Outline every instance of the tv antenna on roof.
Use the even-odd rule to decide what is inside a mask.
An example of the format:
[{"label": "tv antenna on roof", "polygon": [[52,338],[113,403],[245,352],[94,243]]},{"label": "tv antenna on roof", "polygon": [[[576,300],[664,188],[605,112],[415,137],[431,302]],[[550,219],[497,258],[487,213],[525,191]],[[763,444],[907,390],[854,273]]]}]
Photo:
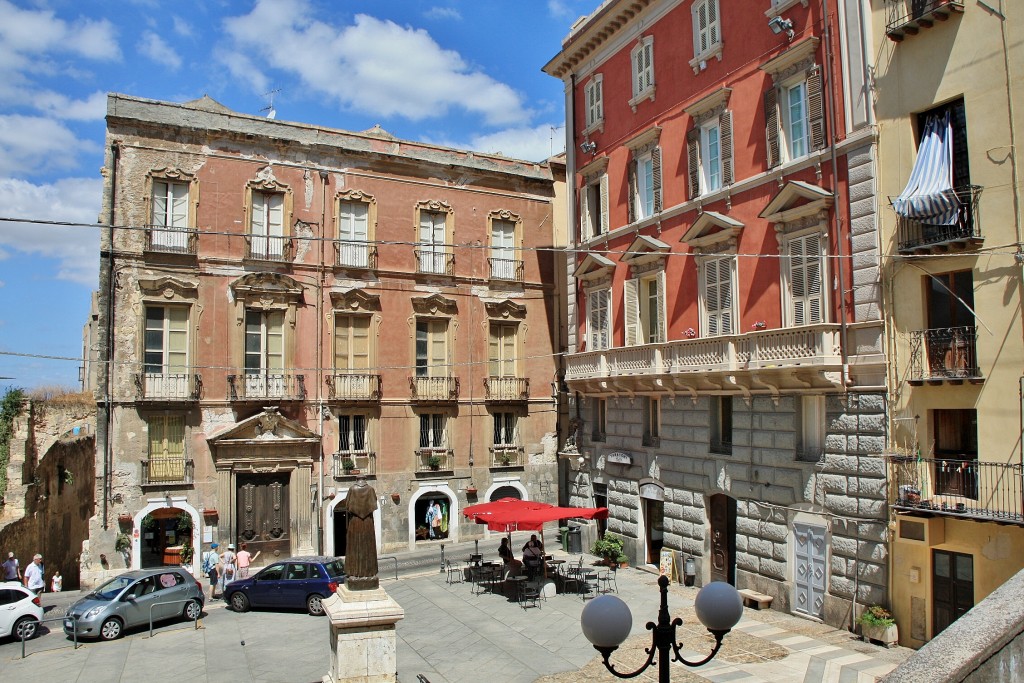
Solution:
[{"label": "tv antenna on roof", "polygon": [[259,110],[262,112],[267,112],[266,118],[271,119],[275,119],[276,115],[276,111],[273,106],[273,101],[274,95],[280,92],[280,87],[263,94],[263,97],[269,98],[269,104]]}]

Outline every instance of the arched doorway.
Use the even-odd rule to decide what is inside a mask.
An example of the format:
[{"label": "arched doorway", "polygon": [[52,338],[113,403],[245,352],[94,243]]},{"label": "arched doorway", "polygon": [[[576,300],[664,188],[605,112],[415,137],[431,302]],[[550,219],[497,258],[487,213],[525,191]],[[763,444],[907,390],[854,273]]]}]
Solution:
[{"label": "arched doorway", "polygon": [[416,499],[414,506],[414,518],[416,525],[415,542],[444,540],[449,538],[452,508],[451,498],[445,493],[440,491],[431,491]]},{"label": "arched doorway", "polygon": [[516,487],[509,485],[502,485],[492,491],[488,497],[488,501],[493,502],[505,498],[513,498],[521,500],[523,499],[522,492]]},{"label": "arched doorway", "polygon": [[[324,533],[323,546],[325,554],[343,557],[347,550],[347,513],[345,505],[348,489],[343,489],[338,491],[329,504],[324,506],[323,529]],[[379,506],[373,513],[377,552],[381,551],[381,516],[382,512]]]},{"label": "arched doorway", "polygon": [[[202,525],[199,512],[182,497],[169,497],[164,499],[152,500],[133,517],[130,556],[126,560],[131,569],[151,567],[185,565],[191,570],[195,565],[199,552]],[[184,562],[191,555],[192,563]]]},{"label": "arched doorway", "polygon": [[346,555],[347,547],[347,512],[344,505],[344,501],[342,501],[332,509],[332,525],[334,533],[334,541],[333,554],[336,556],[342,556]]}]

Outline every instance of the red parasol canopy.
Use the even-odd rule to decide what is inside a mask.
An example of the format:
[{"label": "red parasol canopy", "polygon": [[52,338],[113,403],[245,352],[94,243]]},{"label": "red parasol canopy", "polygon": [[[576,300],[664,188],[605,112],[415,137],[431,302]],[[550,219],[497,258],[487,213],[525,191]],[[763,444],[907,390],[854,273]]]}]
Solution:
[{"label": "red parasol canopy", "polygon": [[506,532],[523,530],[542,531],[544,523],[567,518],[603,519],[608,517],[608,508],[590,508],[558,507],[538,501],[528,501],[512,498],[506,498],[496,501],[470,506],[464,509],[464,515],[479,524],[486,524],[490,530]]}]

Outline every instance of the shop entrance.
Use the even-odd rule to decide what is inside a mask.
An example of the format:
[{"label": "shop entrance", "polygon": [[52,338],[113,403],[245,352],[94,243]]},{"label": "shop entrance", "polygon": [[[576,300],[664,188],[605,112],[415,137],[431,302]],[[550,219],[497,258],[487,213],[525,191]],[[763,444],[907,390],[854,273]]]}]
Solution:
[{"label": "shop entrance", "polygon": [[333,552],[335,556],[345,556],[347,551],[347,517],[346,500],[342,500],[333,508],[332,515],[332,519],[334,535],[334,547]]},{"label": "shop entrance", "polygon": [[155,510],[143,517],[141,524],[140,567],[145,568],[165,566],[177,566],[183,563],[183,555],[190,556],[193,530],[193,519],[187,511],[172,506]]},{"label": "shop entrance", "polygon": [[421,496],[415,503],[414,519],[416,524],[416,531],[415,536],[416,542],[448,539],[449,527],[449,517],[451,506],[451,501],[449,497],[440,493]]}]

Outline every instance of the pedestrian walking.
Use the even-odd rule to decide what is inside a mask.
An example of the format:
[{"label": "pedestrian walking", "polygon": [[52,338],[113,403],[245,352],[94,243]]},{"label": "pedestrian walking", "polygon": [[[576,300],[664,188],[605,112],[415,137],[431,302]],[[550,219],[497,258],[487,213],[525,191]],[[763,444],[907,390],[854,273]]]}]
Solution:
[{"label": "pedestrian walking", "polygon": [[226,550],[221,556],[221,590],[227,584],[234,581],[237,567],[236,562],[237,557],[234,544],[229,544]]},{"label": "pedestrian walking", "polygon": [[7,559],[2,565],[3,577],[3,581],[16,581],[20,583],[22,579],[20,565],[13,551],[9,551]]},{"label": "pedestrian walking", "polygon": [[62,577],[58,569],[53,575],[51,581],[51,592],[57,593],[62,591]]},{"label": "pedestrian walking", "polygon": [[249,567],[258,557],[262,553],[258,550],[254,556],[247,550],[247,544],[243,542],[240,546],[240,550],[236,553],[237,571],[237,578],[247,578],[249,575]]},{"label": "pedestrian walking", "polygon": [[220,557],[216,549],[219,547],[217,543],[212,543],[209,550],[204,553],[202,561],[202,569],[204,574],[209,578],[210,592],[210,600],[216,599],[216,591],[218,586]]},{"label": "pedestrian walking", "polygon": [[34,555],[32,563],[25,568],[24,575],[24,583],[25,587],[37,594],[41,594],[45,590],[44,568],[42,562],[42,555],[38,553]]}]

